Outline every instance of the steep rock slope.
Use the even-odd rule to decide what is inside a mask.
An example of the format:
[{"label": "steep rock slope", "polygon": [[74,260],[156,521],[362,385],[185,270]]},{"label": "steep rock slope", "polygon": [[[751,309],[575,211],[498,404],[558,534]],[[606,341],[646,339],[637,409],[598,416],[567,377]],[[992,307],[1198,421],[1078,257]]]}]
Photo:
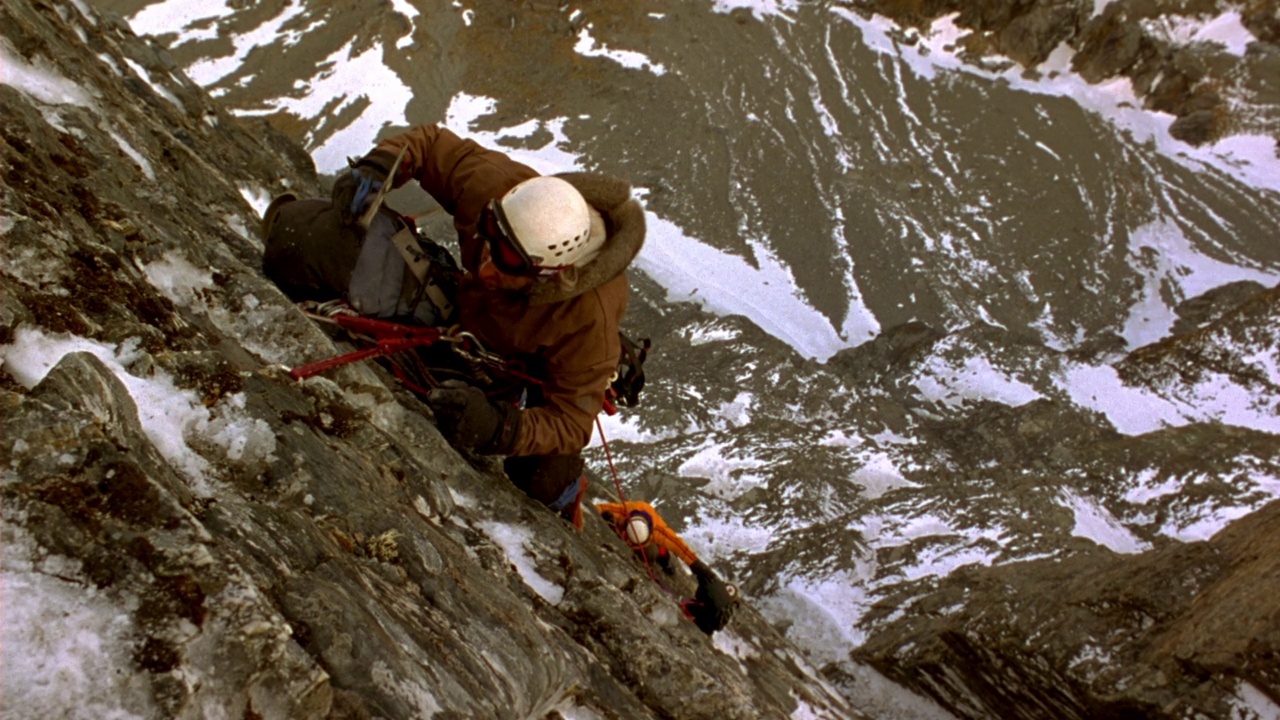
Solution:
[{"label": "steep rock slope", "polygon": [[[943,16],[953,15],[956,25],[969,31],[957,43],[979,64],[1011,60],[1031,69],[1041,64],[1062,44],[1074,51],[1070,66],[1092,83],[1125,78],[1148,108],[1176,116],[1169,132],[1179,139],[1197,146],[1233,134],[1265,134],[1280,142],[1276,129],[1280,82],[1280,7],[1267,0],[1034,0],[991,0],[975,3],[950,0],[851,0],[848,4],[865,11],[881,13],[912,27],[926,28]],[[1245,30],[1252,39],[1242,48],[1230,47],[1219,32],[1228,25]],[[909,34],[902,39],[913,43],[918,36]]]},{"label": "steep rock slope", "polygon": [[[216,107],[154,47],[76,3],[11,0],[0,11],[3,196],[0,200],[0,406],[5,588],[4,648],[6,717],[86,716],[319,718],[328,717],[676,717],[680,718],[859,717],[751,607],[711,641],[678,615],[677,598],[649,579],[600,521],[580,535],[513,489],[492,464],[470,463],[445,445],[422,406],[373,366],[358,365],[300,384],[282,370],[341,350],[260,275],[255,209],[283,188],[316,192],[307,156],[263,124],[243,125]],[[678,593],[692,590],[689,577],[670,580]]]},{"label": "steep rock slope", "polygon": [[[1279,502],[1271,502],[1203,541],[1182,543],[1152,536],[1146,553],[1122,554],[1098,545],[1053,550],[1057,557],[985,568],[964,568],[941,582],[937,590],[915,600],[903,595],[886,598],[868,621],[879,629],[855,654],[901,682],[933,697],[961,718],[1271,717],[1280,693],[1280,592]],[[1193,503],[1215,506],[1224,493],[1247,491],[1267,499],[1280,457],[1280,436],[1230,424],[1196,423],[1128,437],[1040,401],[1014,410],[996,408],[982,421],[944,430],[958,457],[999,469],[998,487],[1046,483],[1057,474],[1078,474],[1090,483],[1118,483],[1125,499],[1111,509],[1125,517],[1153,498],[1169,499],[1147,519],[1154,526],[1176,526],[1181,509]],[[1204,387],[1216,376],[1229,376],[1265,405],[1273,407],[1274,378],[1256,361],[1274,356],[1275,328],[1280,316],[1280,290],[1236,285],[1191,302],[1176,334],[1130,354],[1116,364],[1119,374],[1136,387]],[[1214,400],[1186,391],[1189,403]]]}]

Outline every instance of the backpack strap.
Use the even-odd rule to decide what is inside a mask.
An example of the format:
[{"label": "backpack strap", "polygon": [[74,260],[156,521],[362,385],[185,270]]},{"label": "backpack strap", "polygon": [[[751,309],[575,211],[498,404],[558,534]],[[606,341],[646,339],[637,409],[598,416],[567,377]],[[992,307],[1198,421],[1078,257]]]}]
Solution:
[{"label": "backpack strap", "polygon": [[390,240],[405,261],[407,269],[417,281],[419,288],[440,311],[443,318],[452,318],[454,314],[454,305],[437,281],[432,272],[432,263],[430,257],[424,252],[412,227],[407,224],[393,235]]},{"label": "backpack strap", "polygon": [[388,172],[386,178],[378,189],[365,212],[359,219],[360,226],[367,230],[373,221],[381,207],[386,194],[391,190],[398,172],[401,163],[408,149],[407,144],[400,151]]}]

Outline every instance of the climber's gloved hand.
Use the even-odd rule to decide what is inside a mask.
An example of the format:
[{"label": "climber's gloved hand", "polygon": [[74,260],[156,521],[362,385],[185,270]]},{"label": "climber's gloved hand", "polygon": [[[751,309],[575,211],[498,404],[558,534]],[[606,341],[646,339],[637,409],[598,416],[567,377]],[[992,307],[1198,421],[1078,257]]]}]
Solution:
[{"label": "climber's gloved hand", "polygon": [[672,555],[664,548],[659,548],[657,554],[656,562],[666,575],[674,575],[675,571],[675,566],[672,561]]},{"label": "climber's gloved hand", "polygon": [[735,585],[725,583],[701,560],[694,562],[690,567],[698,582],[698,588],[694,598],[683,603],[685,611],[699,628],[706,634],[710,635],[726,626],[731,619],[738,602],[738,591]]},{"label": "climber's gloved hand", "polygon": [[510,453],[518,435],[520,419],[520,410],[512,405],[492,403],[480,389],[450,380],[444,386],[432,390],[425,400],[435,415],[437,427],[449,442],[456,447],[474,451],[479,454],[505,455]]},{"label": "climber's gloved hand", "polygon": [[394,158],[388,158],[385,153],[375,151],[358,160],[348,160],[350,167],[339,174],[335,180],[331,195],[332,206],[337,209],[344,224],[353,225],[361,217],[378,191],[386,181],[390,168],[394,163]]}]

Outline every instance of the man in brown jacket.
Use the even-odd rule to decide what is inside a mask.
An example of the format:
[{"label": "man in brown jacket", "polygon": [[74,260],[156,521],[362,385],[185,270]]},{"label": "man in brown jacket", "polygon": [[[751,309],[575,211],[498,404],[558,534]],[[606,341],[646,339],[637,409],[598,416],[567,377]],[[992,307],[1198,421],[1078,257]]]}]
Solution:
[{"label": "man in brown jacket", "polygon": [[[578,172],[543,177],[529,167],[438,126],[426,124],[383,141],[335,180],[331,207],[292,209],[301,202],[278,208],[267,223],[267,268],[327,261],[307,257],[310,245],[324,246],[313,237],[317,211],[340,215],[347,232],[383,182],[396,188],[413,179],[453,217],[464,273],[458,284],[456,302],[460,327],[476,336],[486,349],[507,358],[524,360],[541,385],[529,389],[525,407],[489,399],[478,387],[435,388],[427,398],[442,432],[454,445],[483,454],[504,455],[507,475],[524,492],[581,525],[580,503],[586,484],[580,452],[589,439],[620,357],[618,332],[629,294],[625,271],[643,245],[645,217],[627,182],[601,174]],[[340,294],[346,273],[333,283]],[[273,242],[289,251],[273,253]],[[394,177],[387,177],[400,156]]]}]

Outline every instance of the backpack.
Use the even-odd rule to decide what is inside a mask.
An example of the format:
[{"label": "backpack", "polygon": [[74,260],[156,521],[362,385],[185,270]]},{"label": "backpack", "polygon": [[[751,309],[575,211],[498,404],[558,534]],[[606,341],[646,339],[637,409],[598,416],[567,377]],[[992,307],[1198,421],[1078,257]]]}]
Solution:
[{"label": "backpack", "polygon": [[406,318],[427,326],[449,326],[456,320],[457,310],[454,302],[461,271],[450,252],[440,244],[419,234],[413,222],[385,209],[373,218],[363,238],[360,252],[347,289],[348,302],[363,315],[380,318]]}]

